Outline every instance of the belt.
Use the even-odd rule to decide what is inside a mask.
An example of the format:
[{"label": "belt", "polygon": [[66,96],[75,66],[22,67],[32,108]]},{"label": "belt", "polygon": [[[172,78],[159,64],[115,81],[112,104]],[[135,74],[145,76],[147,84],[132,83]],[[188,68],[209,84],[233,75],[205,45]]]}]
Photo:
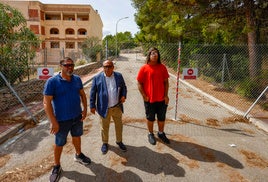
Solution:
[{"label": "belt", "polygon": [[114,108],[119,106],[123,103],[119,103],[115,105],[111,107],[108,108]]}]

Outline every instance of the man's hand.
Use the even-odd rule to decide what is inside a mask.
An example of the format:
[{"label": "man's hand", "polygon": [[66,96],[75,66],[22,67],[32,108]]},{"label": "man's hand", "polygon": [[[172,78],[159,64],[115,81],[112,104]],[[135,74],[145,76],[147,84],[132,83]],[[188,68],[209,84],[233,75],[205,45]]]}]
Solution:
[{"label": "man's hand", "polygon": [[120,100],[120,103],[124,103],[126,99],[123,95]]},{"label": "man's hand", "polygon": [[96,108],[91,108],[90,110],[92,114],[95,114],[96,110]]},{"label": "man's hand", "polygon": [[82,121],[86,118],[87,114],[87,110],[85,108],[82,112],[82,116],[81,121]]},{"label": "man's hand", "polygon": [[51,123],[50,128],[50,133],[52,134],[56,134],[59,130],[59,126],[58,122],[53,122],[55,123]]},{"label": "man's hand", "polygon": [[169,103],[169,97],[167,96],[165,96],[165,104],[168,105]]}]

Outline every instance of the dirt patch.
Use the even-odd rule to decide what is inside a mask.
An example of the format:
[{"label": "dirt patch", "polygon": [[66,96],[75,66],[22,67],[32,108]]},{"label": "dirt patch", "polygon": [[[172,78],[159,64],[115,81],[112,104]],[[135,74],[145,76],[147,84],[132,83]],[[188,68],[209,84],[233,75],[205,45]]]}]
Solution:
[{"label": "dirt patch", "polygon": [[33,164],[33,165],[18,166],[18,167],[12,170],[0,175],[0,181],[3,182],[13,182],[18,181],[23,182],[27,182],[36,178],[50,171],[53,165],[53,156],[51,153],[51,155],[43,159],[43,160]]},{"label": "dirt patch", "polygon": [[186,157],[182,157],[184,158],[180,158],[181,163],[182,163],[188,166],[190,170],[191,169],[196,169],[200,168],[199,162],[195,160],[190,160]]},{"label": "dirt patch", "polygon": [[122,122],[124,123],[122,124],[133,123],[146,123],[146,119],[145,118],[141,119],[129,118],[131,117],[127,117],[123,118]]},{"label": "dirt patch", "polygon": [[0,117],[0,126],[14,126],[12,125],[16,126],[14,125],[19,124],[21,123],[21,127],[23,127],[20,129],[26,130],[32,128],[36,126],[36,123],[34,121],[19,117],[11,118]]},{"label": "dirt patch", "polygon": [[[16,182],[14,181],[27,182],[33,180],[49,172],[52,168],[54,164],[54,162],[53,147],[51,145],[51,150],[52,152],[48,154],[48,155],[36,162],[29,165],[26,164],[22,166],[17,166],[17,167],[10,170],[3,174],[0,174],[0,181],[3,182]],[[67,140],[67,144],[65,145],[63,149],[63,153],[68,154],[74,153],[75,150],[71,140],[70,136]],[[10,158],[10,156],[8,155],[3,155],[5,156],[0,156],[0,167],[6,164]]]},{"label": "dirt patch", "polygon": [[241,116],[237,115],[235,116],[234,116],[226,118],[223,119],[224,124],[228,124],[240,122],[241,123],[245,123],[249,124],[250,123],[249,120]]},{"label": "dirt patch", "polygon": [[218,164],[217,162],[217,166],[222,172],[222,173],[226,174],[229,178],[230,179],[225,181],[234,182],[249,182],[249,180],[248,180],[237,171],[233,170],[234,169],[230,167],[223,163],[219,162]]},{"label": "dirt patch", "polygon": [[0,168],[4,166],[5,166],[5,165],[10,159],[11,158],[9,154],[5,155],[0,155]]},{"label": "dirt patch", "polygon": [[83,125],[84,123],[83,130],[83,135],[85,135],[89,133],[92,127],[92,118],[91,120],[88,116],[84,121]]},{"label": "dirt patch", "polygon": [[[189,167],[189,169],[196,169],[200,168],[199,161],[190,159],[188,157],[184,156],[180,156],[176,157],[179,158],[180,163],[181,163]],[[196,143],[195,140],[189,137],[184,136],[182,135],[177,134],[172,136],[171,135],[170,139],[180,142],[185,142]],[[176,154],[174,155],[179,155],[177,154]]]},{"label": "dirt patch", "polygon": [[210,126],[216,127],[220,127],[219,121],[217,119],[209,118],[206,120],[206,124]]},{"label": "dirt patch", "polygon": [[119,155],[111,154],[113,155],[109,156],[109,161],[111,161],[111,166],[116,166],[121,164],[126,165],[127,163],[127,159],[123,157],[117,156]]},{"label": "dirt patch", "polygon": [[201,123],[199,120],[192,118],[189,117],[184,114],[181,114],[180,116],[181,122],[188,123],[192,123],[200,125]]},{"label": "dirt patch", "polygon": [[253,152],[248,151],[244,150],[240,150],[239,152],[244,155],[244,157],[249,166],[256,167],[263,169],[268,167],[268,160],[265,159]]}]

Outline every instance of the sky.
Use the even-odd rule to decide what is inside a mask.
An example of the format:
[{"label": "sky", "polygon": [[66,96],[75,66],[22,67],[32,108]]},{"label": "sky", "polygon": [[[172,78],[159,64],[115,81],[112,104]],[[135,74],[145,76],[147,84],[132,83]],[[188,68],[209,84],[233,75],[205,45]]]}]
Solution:
[{"label": "sky", "polygon": [[[139,30],[138,27],[135,22],[134,18],[135,10],[131,5],[131,0],[38,0],[41,2],[47,4],[80,4],[91,5],[93,9],[98,10],[98,14],[99,13],[103,23],[103,38],[107,35],[115,35],[116,33],[116,23],[117,25],[117,33],[122,32],[128,31],[132,33],[133,37]],[[128,18],[120,20],[120,19],[125,17],[129,17]]]}]

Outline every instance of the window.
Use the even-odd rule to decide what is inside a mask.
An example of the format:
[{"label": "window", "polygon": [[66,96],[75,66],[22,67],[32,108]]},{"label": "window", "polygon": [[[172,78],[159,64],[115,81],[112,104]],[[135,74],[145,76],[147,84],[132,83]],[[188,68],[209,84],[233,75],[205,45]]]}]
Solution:
[{"label": "window", "polygon": [[59,30],[57,28],[54,28],[50,29],[50,34],[59,34]]},{"label": "window", "polygon": [[65,44],[66,49],[74,49],[75,47],[75,43],[73,42],[66,42],[66,46]]},{"label": "window", "polygon": [[45,27],[43,26],[41,26],[41,35],[45,35]]},{"label": "window", "polygon": [[45,20],[61,20],[61,15],[59,14],[45,14]]},{"label": "window", "polygon": [[89,20],[89,16],[87,15],[79,15],[78,13],[77,18],[77,20],[80,21],[88,21]]},{"label": "window", "polygon": [[74,34],[74,30],[70,28],[68,28],[67,30],[66,28],[65,34],[69,35],[73,35]]},{"label": "window", "polygon": [[78,49],[82,49],[83,42],[82,44],[82,42],[78,42]]},{"label": "window", "polygon": [[37,13],[39,13],[37,9],[28,9],[29,20],[36,21],[40,20],[39,19],[39,14]]},{"label": "window", "polygon": [[39,25],[30,25],[30,30],[35,34],[39,34]]},{"label": "window", "polygon": [[75,15],[73,15],[75,14],[71,15],[65,14],[67,15],[63,15],[63,20],[68,21],[74,21],[75,19]]},{"label": "window", "polygon": [[59,44],[60,46],[59,42],[51,42],[51,46],[52,50],[54,48],[59,48],[60,47]]},{"label": "window", "polygon": [[79,29],[78,31],[78,35],[87,35],[87,30],[85,29]]}]

